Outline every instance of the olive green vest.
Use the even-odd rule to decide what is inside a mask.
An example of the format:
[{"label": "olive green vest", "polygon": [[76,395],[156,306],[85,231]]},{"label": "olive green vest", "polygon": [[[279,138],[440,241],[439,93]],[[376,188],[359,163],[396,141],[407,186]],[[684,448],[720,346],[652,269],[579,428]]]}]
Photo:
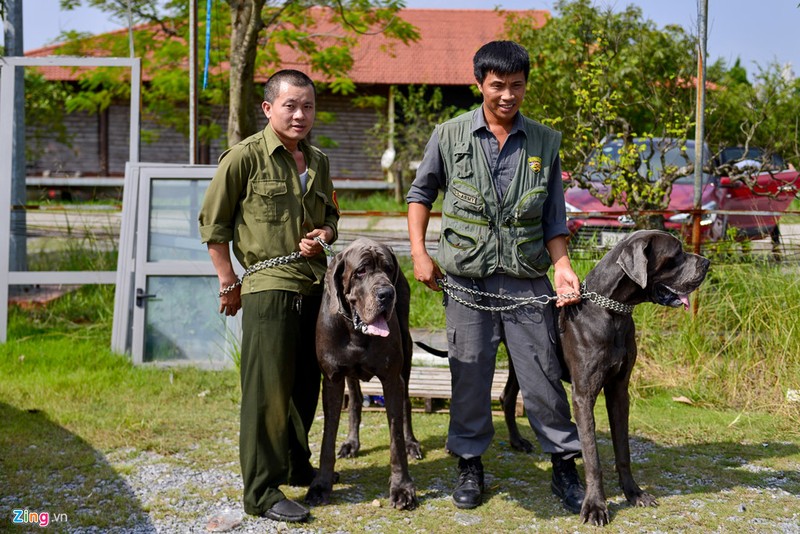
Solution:
[{"label": "olive green vest", "polygon": [[542,211],[547,195],[547,184],[551,166],[556,160],[560,144],[561,134],[527,118],[523,121],[527,139],[516,173],[498,206],[498,197],[479,138],[471,132],[473,113],[466,113],[437,126],[440,152],[443,158],[447,180],[447,189],[444,197],[441,233],[437,258],[446,272],[464,277],[483,278],[495,273],[501,273],[520,278],[544,277],[551,264],[551,260],[543,242]]}]

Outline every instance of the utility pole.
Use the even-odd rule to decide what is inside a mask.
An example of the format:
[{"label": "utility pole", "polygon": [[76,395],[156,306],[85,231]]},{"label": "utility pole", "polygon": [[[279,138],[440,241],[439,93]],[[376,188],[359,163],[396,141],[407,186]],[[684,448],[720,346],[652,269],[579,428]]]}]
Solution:
[{"label": "utility pole", "polygon": [[[698,20],[698,48],[696,116],[695,149],[693,214],[692,240],[693,250],[695,254],[700,254],[700,232],[702,184],[704,161],[704,128],[706,85],[707,28],[708,0],[697,0]],[[697,317],[700,299],[694,298],[692,304],[692,315]]]},{"label": "utility pole", "polygon": [[198,150],[197,145],[198,136],[197,132],[198,124],[198,83],[197,62],[198,40],[198,9],[197,0],[190,0],[189,69],[189,76],[190,80],[189,87],[190,96],[189,103],[189,162],[192,166],[197,163]]},{"label": "utility pole", "polygon": [[692,239],[695,252],[699,254],[700,238],[700,230],[702,183],[703,172],[704,140],[705,92],[706,59],[707,47],[707,18],[708,0],[697,0],[698,20],[698,57],[696,91],[697,89],[696,108],[695,157],[694,174],[694,201],[693,206],[694,210]]},{"label": "utility pole", "polygon": [[[26,201],[25,117],[24,67],[14,67],[15,84],[13,128],[12,163],[12,179],[9,266],[10,271],[27,271],[26,215],[24,208]],[[4,33],[5,45],[5,55],[11,57],[24,57],[23,40],[23,0],[6,0],[7,14]]]}]

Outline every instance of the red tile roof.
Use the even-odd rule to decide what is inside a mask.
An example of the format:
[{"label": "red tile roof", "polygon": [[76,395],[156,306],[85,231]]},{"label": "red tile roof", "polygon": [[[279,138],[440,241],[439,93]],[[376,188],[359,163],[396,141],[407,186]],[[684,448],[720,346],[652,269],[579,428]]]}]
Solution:
[{"label": "red tile roof", "polygon": [[[444,85],[470,85],[475,82],[472,73],[472,57],[479,47],[488,41],[504,38],[504,25],[507,14],[530,15],[536,27],[541,27],[550,15],[544,10],[510,11],[479,10],[405,9],[398,15],[417,28],[420,35],[419,40],[406,45],[401,42],[393,42],[382,34],[360,36],[358,45],[352,52],[354,63],[349,75],[356,84],[421,84]],[[49,79],[71,80],[77,78],[74,69],[68,68],[49,67],[42,70]],[[296,68],[308,72],[307,65],[300,63],[298,54],[287,47],[281,52],[284,68]],[[28,52],[25,56],[34,57],[53,55],[60,45],[53,45]],[[146,81],[149,77],[146,71],[143,76]],[[126,33],[126,29],[114,33]],[[107,55],[98,50],[98,55]]]}]

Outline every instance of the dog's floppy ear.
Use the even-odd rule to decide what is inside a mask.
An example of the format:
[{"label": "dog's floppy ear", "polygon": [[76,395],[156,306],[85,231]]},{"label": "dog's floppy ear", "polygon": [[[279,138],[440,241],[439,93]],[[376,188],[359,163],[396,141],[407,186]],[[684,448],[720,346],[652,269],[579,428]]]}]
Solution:
[{"label": "dog's floppy ear", "polygon": [[345,257],[345,251],[335,255],[328,267],[325,282],[325,291],[327,294],[331,313],[335,314],[341,310],[347,310],[347,305],[344,299],[344,288],[343,275],[346,264]]},{"label": "dog's floppy ear", "polygon": [[400,276],[403,276],[401,267],[398,260],[391,247],[388,247],[389,256],[393,264],[393,268],[392,283],[393,286],[397,287],[398,280]]},{"label": "dog's floppy ear", "polygon": [[645,288],[647,284],[647,261],[646,248],[648,244],[648,240],[644,239],[632,239],[627,246],[623,248],[616,262],[627,276],[642,288]]}]

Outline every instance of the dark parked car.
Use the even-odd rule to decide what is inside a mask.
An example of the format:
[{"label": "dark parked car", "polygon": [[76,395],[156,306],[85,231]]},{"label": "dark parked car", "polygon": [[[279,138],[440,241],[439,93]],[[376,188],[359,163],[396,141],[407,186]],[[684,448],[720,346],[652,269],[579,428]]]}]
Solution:
[{"label": "dark parked car", "polygon": [[[799,190],[798,172],[789,166],[778,156],[773,156],[765,163],[763,151],[751,147],[745,155],[744,148],[732,147],[721,152],[715,161],[715,168],[729,169],[730,176],[702,174],[701,209],[710,211],[701,219],[701,239],[717,240],[726,236],[729,228],[736,228],[737,237],[755,239],[770,236],[777,239],[779,216],[771,213],[785,211]],[[649,158],[650,179],[655,181],[664,167],[686,168],[688,175],[678,178],[673,184],[664,224],[667,230],[678,232],[688,237],[691,233],[691,215],[685,212],[694,206],[694,141],[685,141],[685,151],[677,141],[655,138],[633,140],[640,146],[642,158]],[[580,187],[576,181],[567,179],[571,182],[565,192],[568,214],[568,225],[573,243],[592,243],[609,248],[634,227],[634,222],[622,205],[605,206],[588,190]],[[583,171],[590,179],[594,188],[602,195],[610,187],[602,183],[607,174],[588,165]],[[604,145],[603,154],[612,161],[619,161],[619,152],[623,145],[621,140],[614,140]],[[648,171],[648,165],[643,161],[637,171],[644,176]],[[704,162],[711,161],[711,153],[704,146]],[[747,175],[747,180],[735,179],[736,173]]]}]

